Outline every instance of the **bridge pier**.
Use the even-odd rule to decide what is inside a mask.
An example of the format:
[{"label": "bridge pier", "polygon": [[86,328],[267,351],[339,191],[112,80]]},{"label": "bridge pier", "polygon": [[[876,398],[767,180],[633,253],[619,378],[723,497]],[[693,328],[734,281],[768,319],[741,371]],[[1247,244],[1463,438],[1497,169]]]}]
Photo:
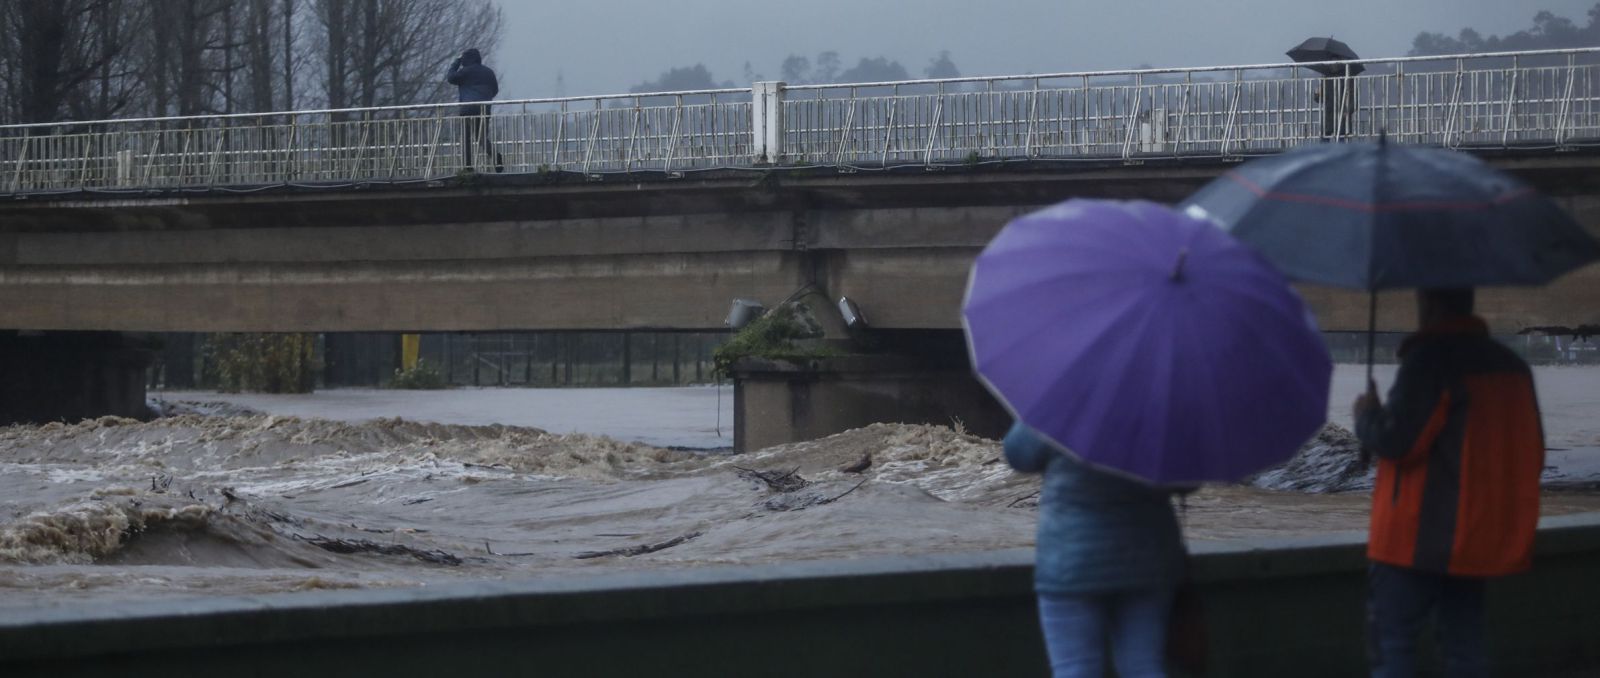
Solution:
[{"label": "bridge pier", "polygon": [[891,332],[874,338],[887,352],[817,358],[799,362],[746,358],[733,365],[735,450],[739,452],[814,439],[879,422],[918,423],[958,426],[976,435],[999,439],[1011,424],[1012,418],[972,374],[960,331]]},{"label": "bridge pier", "polygon": [[146,371],[156,355],[150,343],[127,334],[114,332],[34,332],[0,331],[0,425],[78,420],[110,415],[139,418],[149,416],[146,404]]}]

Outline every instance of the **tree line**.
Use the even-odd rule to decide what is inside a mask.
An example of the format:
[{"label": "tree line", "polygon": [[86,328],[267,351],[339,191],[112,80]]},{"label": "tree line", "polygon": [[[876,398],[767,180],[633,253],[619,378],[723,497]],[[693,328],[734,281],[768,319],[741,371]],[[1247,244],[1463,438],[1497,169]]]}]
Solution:
[{"label": "tree line", "polygon": [[[790,54],[781,62],[778,79],[790,85],[896,81],[913,79],[911,73],[901,62],[883,56],[860,57],[854,65],[846,67],[838,52],[829,50],[819,53],[814,60],[802,55]],[[654,79],[634,85],[628,90],[635,93],[698,90],[748,86],[750,82],[766,80],[766,75],[755,71],[747,61],[742,72],[743,84],[737,84],[731,80],[718,81],[703,64],[670,68]],[[953,78],[961,75],[948,50],[943,50],[929,62],[920,75],[927,78]]]},{"label": "tree line", "polygon": [[1455,36],[1434,32],[1421,32],[1414,38],[1410,56],[1431,56],[1451,54],[1574,48],[1600,46],[1600,2],[1587,10],[1587,23],[1581,24],[1548,11],[1539,11],[1533,18],[1533,25],[1526,29],[1504,35],[1485,35],[1471,28],[1464,28]]},{"label": "tree line", "polygon": [[444,69],[466,47],[476,47],[488,56],[499,43],[502,17],[498,4],[491,0],[7,0],[0,9],[0,125],[151,116],[175,116],[394,105],[445,101],[452,92],[443,81]]}]

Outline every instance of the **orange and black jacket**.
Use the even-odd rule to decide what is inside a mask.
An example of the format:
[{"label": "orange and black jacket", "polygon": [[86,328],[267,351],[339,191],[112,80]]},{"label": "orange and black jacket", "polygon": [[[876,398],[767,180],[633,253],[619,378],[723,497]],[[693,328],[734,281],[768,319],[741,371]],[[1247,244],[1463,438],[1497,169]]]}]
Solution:
[{"label": "orange and black jacket", "polygon": [[1544,460],[1543,432],[1531,373],[1525,362],[1491,338],[1482,319],[1464,316],[1439,323],[1408,338],[1401,348],[1401,365],[1385,406],[1365,412],[1356,425],[1363,444],[1380,458],[1373,498],[1368,555],[1375,562],[1458,576],[1500,576],[1529,569],[1539,510],[1539,482]]}]

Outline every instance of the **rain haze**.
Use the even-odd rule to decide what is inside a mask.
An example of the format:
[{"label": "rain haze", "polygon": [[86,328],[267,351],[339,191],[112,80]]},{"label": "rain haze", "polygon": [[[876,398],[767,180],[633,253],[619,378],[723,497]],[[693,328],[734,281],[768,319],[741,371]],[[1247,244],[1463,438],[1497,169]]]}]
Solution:
[{"label": "rain haze", "polygon": [[1346,0],[1341,2],[1258,0],[993,0],[984,4],[963,0],[814,0],[802,3],[765,0],[598,0],[580,3],[504,2],[503,39],[494,64],[502,74],[502,99],[623,92],[672,68],[704,64],[716,81],[747,86],[747,74],[778,80],[782,60],[792,54],[814,59],[818,53],[835,50],[846,67],[861,58],[884,57],[902,63],[912,77],[920,77],[932,59],[946,49],[963,75],[992,75],[1125,68],[1286,62],[1283,52],[1305,37],[1331,35],[1348,43],[1364,58],[1404,56],[1419,31],[1455,34],[1468,27],[1486,35],[1511,33],[1532,26],[1534,15],[1544,9],[1583,25],[1593,0]]},{"label": "rain haze", "polygon": [[1600,233],[1600,0],[0,0],[0,678],[523,675],[1044,676],[1052,659],[1099,677],[1106,647],[1118,674],[1181,675],[1334,677],[1401,673],[1426,600],[1439,640],[1417,645],[1422,672],[1600,678]]}]

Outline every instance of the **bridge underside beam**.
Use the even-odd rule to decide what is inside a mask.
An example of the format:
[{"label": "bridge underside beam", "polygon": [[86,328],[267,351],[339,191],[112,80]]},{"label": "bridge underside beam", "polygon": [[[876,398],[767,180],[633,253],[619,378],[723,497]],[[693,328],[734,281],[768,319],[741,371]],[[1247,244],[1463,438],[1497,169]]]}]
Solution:
[{"label": "bridge underside beam", "polygon": [[[1117,167],[1082,171],[799,176],[750,183],[749,179],[615,184],[504,185],[348,194],[300,194],[32,202],[0,205],[0,329],[162,331],[477,331],[554,329],[718,329],[733,297],[753,297],[773,306],[808,282],[856,301],[873,327],[889,329],[956,329],[970,261],[1007,220],[1040,205],[1075,196],[1178,200],[1229,164],[1170,167]],[[1590,267],[1544,289],[1485,290],[1481,307],[1498,332],[1514,332],[1526,327],[1600,324],[1600,267]],[[1600,235],[1600,155],[1496,160],[1554,196]],[[1362,293],[1303,288],[1324,329],[1353,332],[1367,327],[1367,296]],[[1379,330],[1406,331],[1414,325],[1412,302],[1387,294],[1380,303]]]},{"label": "bridge underside beam", "polygon": [[669,328],[720,329],[733,297],[781,300],[805,282],[799,255],[782,252],[748,252],[731,254],[690,254],[563,258],[485,262],[430,262],[209,267],[60,270],[31,274],[12,272],[0,287],[0,303],[7,325],[36,329],[102,329],[205,332],[430,331]]},{"label": "bridge underside beam", "polygon": [[[484,262],[430,262],[162,268],[128,267],[0,273],[0,303],[6,327],[21,329],[151,331],[477,331],[566,329],[720,329],[732,298],[749,297],[773,306],[813,279],[831,296],[847,296],[856,301],[871,326],[884,329],[959,329],[959,309],[975,247],[797,252],[781,251],[554,258]],[[1542,289],[1484,289],[1479,308],[1497,332],[1512,333],[1528,327],[1600,325],[1600,267],[1589,267]],[[1366,293],[1302,285],[1301,290],[1325,331],[1356,331],[1368,328]],[[1409,291],[1380,294],[1379,330],[1403,332],[1415,328],[1415,306]]]}]

